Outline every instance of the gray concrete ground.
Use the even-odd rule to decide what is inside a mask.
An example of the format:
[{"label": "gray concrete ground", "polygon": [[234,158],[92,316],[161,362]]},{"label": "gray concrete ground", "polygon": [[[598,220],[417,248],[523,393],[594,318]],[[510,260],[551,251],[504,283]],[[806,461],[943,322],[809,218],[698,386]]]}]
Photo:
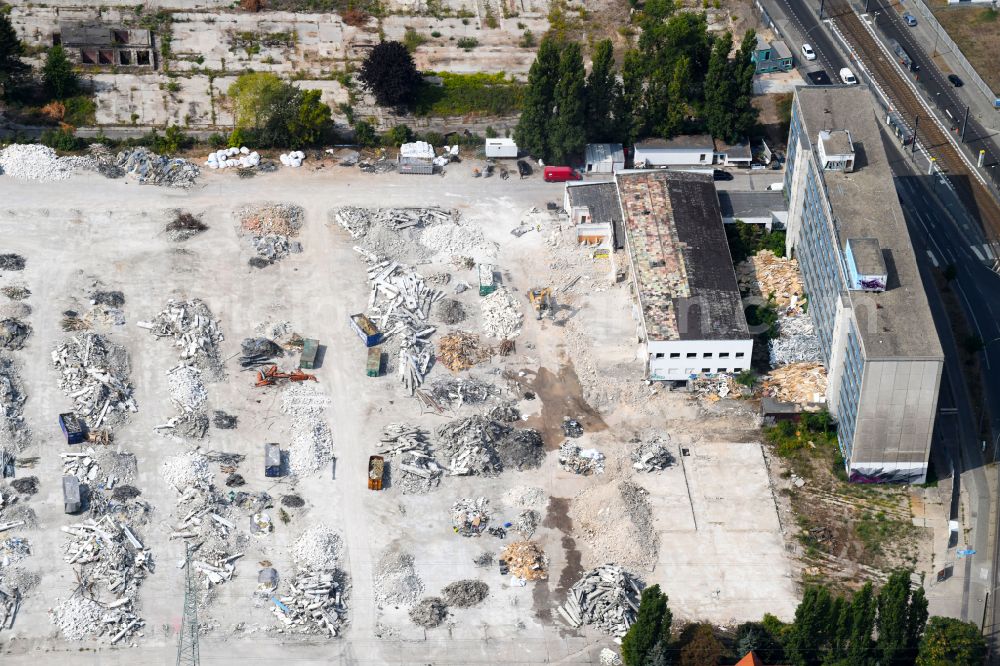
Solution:
[{"label": "gray concrete ground", "polygon": [[[317,384],[333,399],[326,415],[333,432],[336,478],[327,470],[297,481],[293,490],[307,501],[269,536],[252,539],[234,580],[215,589],[202,618],[209,627],[201,646],[203,664],[291,660],[300,663],[387,664],[596,663],[599,649],[614,642],[593,630],[569,630],[552,613],[581,570],[603,563],[602,552],[573,526],[573,497],[588,488],[627,478],[648,489],[660,548],[654,569],[635,573],[665,588],[676,618],[721,623],[757,619],[766,611],[790,620],[797,598],[795,569],[785,545],[760,447],[755,417],[736,402],[702,406],[683,393],[671,393],[641,381],[629,285],[612,280],[617,259],[599,261],[571,242],[572,233],[560,217],[527,212],[562,198],[562,188],[534,176],[526,180],[473,179],[468,160],[441,177],[373,175],[329,165],[241,179],[230,173],[206,173],[190,192],[162,189],[85,174],[60,183],[24,183],[0,176],[0,227],[4,250],[27,257],[25,272],[0,274],[0,284],[25,283],[31,290],[33,334],[25,351],[15,353],[29,394],[25,415],[34,432],[33,456],[42,491],[28,502],[39,516],[39,527],[22,532],[34,545],[25,566],[41,575],[12,631],[0,635],[3,664],[172,662],[182,606],[181,544],[168,538],[176,519],[176,494],[160,476],[163,459],[193,447],[153,435],[151,427],[171,415],[165,372],[177,362],[174,348],[135,325],[162,310],[168,298],[201,298],[212,308],[226,334],[221,357],[229,359],[260,322],[283,320],[328,346]],[[561,286],[580,276],[574,288],[558,293],[556,319],[537,321],[528,313],[515,355],[490,361],[470,372],[520,396],[530,386],[539,398],[519,401],[528,424],[543,431],[549,452],[541,468],[490,479],[448,477],[430,495],[404,495],[394,486],[378,494],[365,489],[366,460],[386,422],[402,421],[433,429],[456,416],[424,413],[393,377],[365,378],[363,346],[347,325],[348,314],[364,309],[369,295],[363,265],[346,231],[328,221],[328,211],[341,206],[451,206],[498,245],[496,264],[526,309],[525,289],[541,285]],[[54,418],[70,404],[58,388],[48,352],[66,335],[59,327],[60,313],[83,300],[94,279],[125,293],[127,326],[107,333],[130,351],[139,412],[116,433],[116,442],[139,457],[138,486],[155,511],[143,534],[158,566],[139,591],[145,634],[126,647],[67,642],[58,636],[46,612],[74,590],[73,569],[62,561],[63,527],[80,519],[63,514],[59,495],[60,453],[66,449]],[[350,626],[342,640],[282,635],[265,604],[252,600],[259,560],[270,560],[282,573],[291,573],[289,546],[306,526],[327,523],[345,538],[344,569],[351,575]],[[492,569],[476,569],[471,560],[485,550],[498,553],[505,544],[491,536],[465,540],[452,532],[447,509],[460,497],[487,496],[502,521],[515,517],[500,498],[512,486],[540,486],[550,499],[536,539],[549,557],[549,579],[519,588]],[[201,448],[246,454],[240,469],[250,489],[277,497],[290,491],[293,481],[264,479],[259,451],[262,441],[288,442],[289,419],[278,411],[278,392],[251,388],[251,378],[230,361],[226,379],[208,384],[208,407],[239,415],[235,431],[211,430]],[[386,546],[410,552],[429,595],[456,579],[479,578],[491,585],[488,600],[474,609],[455,609],[446,626],[425,631],[410,623],[403,609],[378,609],[374,602],[373,564]],[[261,271],[247,266],[248,249],[237,233],[233,209],[254,201],[289,201],[304,207],[303,251]],[[609,456],[605,475],[583,478],[560,469],[554,453],[563,416],[584,417],[588,440]],[[635,474],[628,459],[628,439],[650,429],[670,434],[682,462],[657,475]],[[162,229],[178,208],[202,215],[210,230],[182,244],[170,243]],[[472,289],[458,296],[472,316],[456,328],[479,331],[478,294]],[[474,272],[447,263],[418,266],[424,276],[443,270],[474,284]],[[536,229],[516,239],[508,231],[527,216]],[[449,374],[438,364],[429,380]]]}]

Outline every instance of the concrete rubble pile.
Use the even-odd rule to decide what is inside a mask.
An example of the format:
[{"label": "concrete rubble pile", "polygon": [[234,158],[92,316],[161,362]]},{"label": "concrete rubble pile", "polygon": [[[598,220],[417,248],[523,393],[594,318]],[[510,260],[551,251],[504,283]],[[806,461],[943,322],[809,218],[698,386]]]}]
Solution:
[{"label": "concrete rubble pile", "polygon": [[91,430],[127,420],[127,412],[138,412],[129,377],[130,368],[128,356],[124,347],[112,343],[99,334],[88,332],[73,336],[51,352],[52,363],[61,374],[58,383],[63,392],[74,401],[73,410],[77,415],[84,419]]},{"label": "concrete rubble pile", "polygon": [[197,365],[205,369],[215,369],[218,363],[218,345],[224,338],[219,321],[213,318],[211,311],[203,301],[197,299],[181,301],[170,299],[167,303],[167,308],[163,310],[150,322],[137,322],[137,326],[150,330],[152,334],[158,338],[172,338],[175,346],[180,349],[179,358],[183,365]]},{"label": "concrete rubble pile", "polygon": [[622,666],[623,662],[619,654],[609,648],[602,648],[599,654],[599,663],[603,666]]},{"label": "concrete rubble pile", "polygon": [[184,443],[184,438],[201,439],[206,435],[209,424],[208,416],[202,412],[191,411],[182,413],[169,419],[163,423],[153,426],[153,431],[160,435],[168,437],[178,443]]},{"label": "concrete rubble pile", "polygon": [[292,254],[301,253],[303,249],[300,242],[292,240],[285,236],[271,234],[263,236],[254,236],[250,238],[250,243],[256,255],[255,260],[251,263],[256,267],[262,267],[276,262]]},{"label": "concrete rubble pile", "polygon": [[444,470],[434,458],[429,441],[427,432],[416,427],[405,424],[394,423],[387,425],[376,449],[377,453],[396,457],[393,468],[400,473],[393,481],[402,487],[404,494],[413,494],[427,492],[438,486]]},{"label": "concrete rubble pile", "polygon": [[460,608],[468,608],[477,605],[486,599],[490,593],[488,584],[479,580],[469,579],[456,581],[445,586],[442,590],[442,597],[447,605]]},{"label": "concrete rubble pile", "polygon": [[516,337],[520,334],[523,317],[521,304],[517,301],[510,291],[505,288],[500,288],[481,300],[482,324],[484,331],[490,336],[497,339],[508,340]]},{"label": "concrete rubble pile", "polygon": [[654,526],[652,508],[648,498],[649,492],[631,481],[618,479],[608,483],[588,486],[572,500],[570,510],[578,537],[589,545],[594,558],[598,561],[614,562],[622,566],[637,568],[650,568],[656,564],[659,545],[659,536]]},{"label": "concrete rubble pile", "polygon": [[336,211],[333,218],[356,239],[365,236],[372,227],[381,226],[397,231],[413,227],[424,228],[436,223],[449,223],[457,218],[457,211],[432,208],[375,208],[343,207]]},{"label": "concrete rubble pile", "polygon": [[424,590],[424,584],[415,571],[413,557],[409,553],[395,551],[387,549],[380,557],[375,566],[373,580],[375,591],[375,602],[378,608],[384,608],[392,606],[409,606],[415,603]]},{"label": "concrete rubble pile", "polygon": [[637,441],[632,449],[631,456],[632,465],[635,470],[649,473],[663,470],[675,464],[675,459],[669,448],[669,436],[665,435],[655,435],[647,439]]},{"label": "concrete rubble pile", "polygon": [[23,256],[13,253],[0,253],[0,271],[24,271],[27,262]]},{"label": "concrete rubble pile", "polygon": [[445,223],[432,226],[423,230],[419,238],[420,243],[434,253],[434,259],[438,261],[446,261],[456,256],[471,257],[478,259],[493,259],[496,255],[496,245],[487,241],[480,227],[469,225],[450,223]]},{"label": "concrete rubble pile", "polygon": [[410,609],[409,616],[412,622],[417,625],[426,628],[433,628],[441,625],[448,616],[448,611],[447,606],[441,598],[437,597],[426,597]]},{"label": "concrete rubble pile", "polygon": [[190,412],[198,410],[202,407],[207,399],[207,392],[201,378],[201,370],[195,367],[179,365],[168,371],[168,386],[172,402],[183,412]]},{"label": "concrete rubble pile", "polygon": [[466,404],[477,404],[482,403],[493,397],[499,397],[501,393],[499,388],[491,384],[471,377],[455,378],[448,377],[435,382],[431,388],[431,395],[438,404],[454,408],[458,408]]},{"label": "concrete rubble pile", "polygon": [[192,451],[178,454],[165,460],[161,466],[160,471],[163,479],[181,493],[185,493],[189,488],[200,489],[207,489],[212,478],[212,473],[209,467],[208,459],[199,452]]},{"label": "concrete rubble pile", "polygon": [[579,581],[571,588],[565,604],[558,607],[558,613],[571,627],[579,627],[585,624],[594,625],[613,637],[623,637],[635,621],[638,613],[641,586],[633,576],[620,567],[612,564],[604,564],[583,574]]},{"label": "concrete rubble pile", "polygon": [[65,635],[80,633],[81,629],[90,635],[110,635],[109,641],[113,644],[138,632],[144,622],[136,613],[134,606],[140,584],[154,569],[152,554],[143,544],[132,527],[105,516],[99,519],[62,527],[62,531],[71,537],[64,547],[64,561],[77,567],[77,575],[86,588],[97,594],[105,591],[111,598],[101,604],[105,611],[118,611],[103,614],[96,626],[90,628],[74,626],[80,621],[66,612],[53,614],[53,620]]},{"label": "concrete rubble pile", "polygon": [[240,222],[240,230],[249,237],[249,241],[257,256],[250,263],[258,268],[279,260],[293,253],[302,253],[301,243],[292,239],[300,230],[304,221],[304,210],[299,206],[286,203],[268,203],[243,207],[235,212]]},{"label": "concrete rubble pile", "polygon": [[302,533],[292,546],[291,550],[293,557],[300,566],[309,569],[331,569],[336,565],[342,551],[342,539],[333,529],[321,524],[312,526]]},{"label": "concrete rubble pile", "polygon": [[467,475],[498,476],[505,467],[519,470],[538,467],[544,458],[545,453],[540,433],[531,429],[516,429],[504,423],[479,415],[473,415],[449,422],[438,429],[436,451],[441,459],[445,460],[449,475]]},{"label": "concrete rubble pile", "polygon": [[27,447],[31,439],[31,434],[23,416],[23,411],[27,396],[16,365],[12,359],[5,355],[0,354],[0,451],[6,451],[15,455]]},{"label": "concrete rubble pile", "polygon": [[737,278],[741,291],[766,299],[773,295],[779,313],[792,315],[801,314],[805,298],[797,260],[777,256],[770,250],[762,250],[736,266]]},{"label": "concrete rubble pile", "polygon": [[537,543],[532,541],[516,541],[508,544],[500,554],[499,561],[501,574],[505,575],[509,574],[523,581],[532,580],[543,580],[547,578],[548,559]]},{"label": "concrete rubble pile", "polygon": [[[234,577],[236,569],[236,561],[243,557],[243,551],[231,555],[226,549],[202,546],[195,553],[191,565],[201,577],[206,589],[225,583]],[[209,514],[212,519],[225,519],[215,514]],[[236,529],[232,522],[228,523],[233,526],[227,529]]]},{"label": "concrete rubble pile", "polygon": [[563,469],[580,475],[602,474],[604,470],[605,455],[596,449],[585,449],[566,440],[560,447],[558,453],[558,462]]},{"label": "concrete rubble pile", "polygon": [[302,476],[314,473],[331,462],[333,458],[333,440],[331,431],[325,419],[329,398],[323,391],[316,386],[306,383],[291,384],[283,390],[281,398],[281,411],[291,417],[291,440],[288,453],[290,470],[295,474]]},{"label": "concrete rubble pile", "polygon": [[463,498],[454,503],[451,510],[453,529],[457,534],[466,537],[480,536],[486,529],[490,521],[489,506],[489,500],[482,497],[473,499]]},{"label": "concrete rubble pile", "polygon": [[123,639],[132,637],[139,632],[144,622],[131,608],[132,601],[126,598],[106,605],[80,595],[76,595],[61,602],[49,611],[50,619],[65,639],[79,641],[89,638],[104,638],[106,643],[116,644]]},{"label": "concrete rubble pile", "polygon": [[21,180],[48,181],[67,180],[71,175],[76,162],[63,158],[59,158],[53,149],[39,144],[12,144],[0,151],[0,174]]},{"label": "concrete rubble pile", "polygon": [[433,311],[434,315],[443,323],[449,325],[455,325],[465,320],[466,316],[466,312],[464,307],[461,302],[451,298],[446,298],[439,301],[436,305]]},{"label": "concrete rubble pile", "polygon": [[489,360],[492,356],[493,350],[487,345],[481,345],[478,335],[466,332],[455,332],[441,337],[438,342],[437,360],[453,372],[459,372],[470,368],[479,363]]},{"label": "concrete rubble pile", "polygon": [[13,536],[0,541],[0,570],[16,564],[27,557],[31,555],[31,546],[28,539],[21,537]]},{"label": "concrete rubble pile", "polygon": [[135,176],[139,183],[173,187],[187,188],[193,185],[200,174],[200,169],[193,163],[180,158],[171,158],[159,155],[144,147],[138,147],[119,152],[115,161],[116,166],[122,169],[128,174]]},{"label": "concrete rubble pile", "polygon": [[540,514],[536,511],[532,509],[525,509],[519,513],[516,519],[512,523],[511,528],[521,534],[524,539],[529,539],[534,534],[540,522],[541,518]]},{"label": "concrete rubble pile", "polygon": [[793,363],[810,362],[816,363],[821,361],[819,342],[809,315],[804,313],[796,316],[780,317],[777,323],[779,335],[768,342],[770,365],[776,367]]},{"label": "concrete rubble pile", "polygon": [[0,320],[0,347],[7,350],[14,351],[22,349],[27,339],[31,332],[31,329],[29,325],[17,319],[10,318]]},{"label": "concrete rubble pile", "polygon": [[347,587],[336,570],[309,570],[297,571],[294,578],[287,586],[289,591],[279,597],[272,597],[272,611],[286,630],[311,634],[322,634],[336,638],[347,623]]},{"label": "concrete rubble pile", "polygon": [[764,396],[771,397],[781,402],[798,403],[815,403],[824,402],[827,388],[827,378],[824,366],[819,362],[792,363],[772,370],[762,380],[762,391]]}]

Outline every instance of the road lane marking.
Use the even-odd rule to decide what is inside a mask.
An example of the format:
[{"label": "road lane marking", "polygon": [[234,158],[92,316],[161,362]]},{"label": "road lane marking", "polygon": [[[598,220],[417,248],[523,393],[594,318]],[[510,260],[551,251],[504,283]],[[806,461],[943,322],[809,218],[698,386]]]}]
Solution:
[{"label": "road lane marking", "polygon": [[970,248],[972,251],[980,261],[984,261],[985,260],[981,252],[977,246],[971,244]]},{"label": "road lane marking", "polygon": [[935,256],[931,251],[930,249],[927,249],[926,252],[932,263],[935,269],[939,267],[939,263]]}]

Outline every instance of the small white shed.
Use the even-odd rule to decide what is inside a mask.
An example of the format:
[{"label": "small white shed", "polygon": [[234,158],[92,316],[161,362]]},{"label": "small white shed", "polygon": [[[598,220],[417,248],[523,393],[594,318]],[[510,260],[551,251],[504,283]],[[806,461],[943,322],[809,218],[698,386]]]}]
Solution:
[{"label": "small white shed", "polygon": [[485,145],[485,155],[489,158],[517,158],[518,154],[518,147],[512,138],[487,138]]},{"label": "small white shed", "polygon": [[625,169],[625,156],[622,144],[587,144],[585,152],[586,173],[614,173]]},{"label": "small white shed", "polygon": [[636,168],[648,167],[712,165],[715,160],[715,147],[712,137],[707,135],[684,135],[669,140],[657,139],[651,139],[635,144],[633,161]]}]

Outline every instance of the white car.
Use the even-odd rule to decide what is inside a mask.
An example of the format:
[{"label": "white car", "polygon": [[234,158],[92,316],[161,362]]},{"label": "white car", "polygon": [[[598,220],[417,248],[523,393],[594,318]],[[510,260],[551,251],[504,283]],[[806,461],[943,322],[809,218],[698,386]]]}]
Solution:
[{"label": "white car", "polygon": [[853,85],[858,83],[858,81],[851,70],[848,68],[842,68],[839,73],[839,75],[843,83],[849,85]]},{"label": "white car", "polygon": [[811,61],[816,59],[816,54],[810,44],[804,43],[801,48],[803,54],[807,61]]}]

